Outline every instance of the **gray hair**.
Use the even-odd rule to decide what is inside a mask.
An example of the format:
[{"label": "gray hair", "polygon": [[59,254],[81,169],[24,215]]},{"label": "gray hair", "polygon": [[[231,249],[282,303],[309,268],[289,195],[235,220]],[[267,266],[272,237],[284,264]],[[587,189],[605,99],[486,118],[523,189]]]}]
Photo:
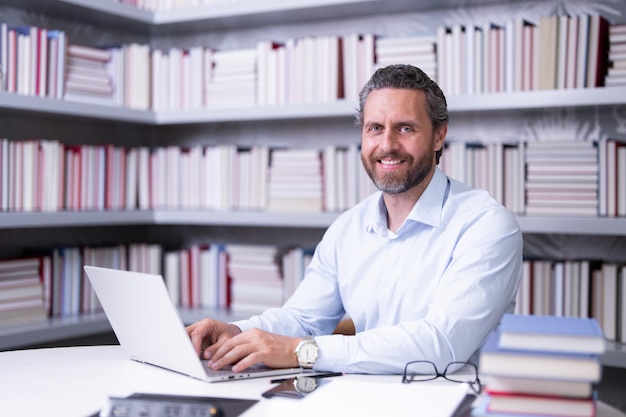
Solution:
[{"label": "gray hair", "polygon": [[[448,122],[448,114],[446,98],[439,86],[420,69],[414,66],[405,64],[396,64],[377,69],[362,89],[359,96],[359,106],[357,110],[356,121],[357,126],[363,126],[363,114],[365,103],[370,93],[375,90],[386,88],[411,89],[424,91],[427,107],[427,112],[431,121],[434,132]],[[437,154],[437,164],[442,152],[441,149]]]}]

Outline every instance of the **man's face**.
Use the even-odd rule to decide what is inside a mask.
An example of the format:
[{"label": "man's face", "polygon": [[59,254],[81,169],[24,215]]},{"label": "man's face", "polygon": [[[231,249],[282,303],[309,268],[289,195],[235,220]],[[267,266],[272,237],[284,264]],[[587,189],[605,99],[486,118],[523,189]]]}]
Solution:
[{"label": "man's face", "polygon": [[361,157],[365,170],[379,189],[388,194],[399,194],[411,189],[422,182],[432,174],[436,165],[435,154],[443,145],[445,137],[445,127],[435,132],[427,113],[424,93],[418,90],[386,88],[372,91],[368,97],[364,107],[361,152]]}]

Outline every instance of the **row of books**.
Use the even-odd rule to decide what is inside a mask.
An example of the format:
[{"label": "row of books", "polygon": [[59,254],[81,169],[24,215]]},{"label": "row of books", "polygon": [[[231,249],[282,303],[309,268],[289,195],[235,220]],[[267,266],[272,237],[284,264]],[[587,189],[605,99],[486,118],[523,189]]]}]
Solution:
[{"label": "row of books", "polygon": [[[609,41],[609,23],[601,15],[546,16],[534,24],[523,19],[511,20],[504,25],[486,24],[482,26],[460,25],[439,27],[435,36],[379,37],[372,33],[354,33],[343,35],[306,36],[282,41],[264,40],[249,48],[222,50],[201,46],[163,50],[136,43],[104,48],[67,44],[64,33],[31,26],[11,27],[3,22],[0,39],[1,59],[6,92],[42,96],[143,110],[182,110],[296,103],[320,103],[345,99],[356,100],[360,90],[375,68],[393,63],[410,63],[421,67],[436,80],[448,95],[570,88],[590,88],[603,86],[610,56],[618,68],[621,44]],[[620,36],[620,26],[612,31]]]},{"label": "row of books", "polygon": [[439,69],[439,85],[449,95],[490,93],[555,89],[592,88],[604,85],[607,66],[609,22],[600,15],[583,14],[578,16],[558,15],[542,17],[536,23],[523,18],[512,18],[501,24],[489,22],[482,25],[456,25],[437,28],[437,65]]},{"label": "row of books", "polygon": [[602,378],[602,367],[599,356],[607,349],[601,328],[595,319],[557,317],[553,316],[505,314],[498,329],[491,334],[480,352],[479,363],[480,377],[485,387],[485,394],[472,412],[472,416],[496,417],[535,416],[592,417],[596,415],[597,392],[595,386]]},{"label": "row of books", "polygon": [[196,244],[185,249],[166,252],[164,259],[164,274],[170,298],[175,305],[187,308],[198,307],[216,309],[227,309],[233,312],[257,313],[269,308],[281,306],[294,291],[304,276],[304,271],[313,251],[297,247],[279,247],[272,245],[220,244],[202,245]]},{"label": "row of books", "polygon": [[67,44],[65,33],[59,30],[53,30],[27,25],[12,27],[3,22],[0,26],[0,66],[2,74],[2,90],[11,93],[59,99],[64,98],[66,52]]},{"label": "row of books", "polygon": [[609,54],[608,58],[609,64],[605,81],[606,86],[626,86],[626,24],[622,24],[620,25],[612,25],[609,29]]},{"label": "row of books", "polygon": [[620,263],[585,260],[562,260],[528,259],[524,260],[522,280],[517,294],[516,313],[521,314],[549,315],[563,317],[595,318],[600,325],[607,340],[626,343],[626,265]]},{"label": "row of books", "polygon": [[[110,145],[90,145],[68,146],[53,140],[14,141],[0,138],[0,210],[20,211],[152,209],[166,208],[177,209],[301,211],[342,211],[348,209],[376,190],[362,166],[357,144],[345,146],[329,145],[322,149],[274,148],[263,146],[240,148],[234,145],[198,145],[187,148],[177,146],[128,148]],[[449,176],[477,188],[485,189],[516,214],[539,215],[626,216],[626,143],[618,140],[604,139],[599,141],[531,141],[518,144],[449,142],[439,166]]]},{"label": "row of books", "polygon": [[0,138],[0,207],[5,211],[113,210],[123,209],[188,208],[215,210],[340,211],[347,209],[375,190],[361,165],[357,146],[327,146],[324,150],[304,149],[270,149],[266,146],[239,149],[233,145],[180,147],[173,146],[150,149],[146,147],[127,148],[110,145],[66,146],[56,141],[48,140],[11,141]]},{"label": "row of books", "polygon": [[100,310],[100,305],[84,276],[82,266],[86,264],[121,269],[127,269],[140,272],[161,273],[162,250],[158,245],[132,244],[112,247],[92,248],[59,248],[45,254],[14,259],[0,260],[0,325],[7,325],[36,320],[42,320],[48,317],[64,317]]},{"label": "row of books", "polygon": [[518,214],[535,215],[565,215],[617,217],[626,215],[626,142],[614,139],[603,139],[599,141],[528,141],[517,144],[489,143],[485,144],[457,142],[449,142],[439,165],[447,175],[477,188],[485,189],[512,211]]},{"label": "row of books", "polygon": [[189,308],[208,308],[252,313],[279,306],[294,292],[304,275],[304,271],[312,255],[312,250],[299,247],[280,247],[269,245],[219,244],[194,244],[185,249],[164,251],[162,246],[154,244],[132,244],[106,247],[68,247],[53,249],[51,253],[17,259],[0,260],[0,325],[11,324],[50,317],[67,317],[101,311],[101,306],[84,274],[83,265],[89,265],[163,275],[173,305]]}]

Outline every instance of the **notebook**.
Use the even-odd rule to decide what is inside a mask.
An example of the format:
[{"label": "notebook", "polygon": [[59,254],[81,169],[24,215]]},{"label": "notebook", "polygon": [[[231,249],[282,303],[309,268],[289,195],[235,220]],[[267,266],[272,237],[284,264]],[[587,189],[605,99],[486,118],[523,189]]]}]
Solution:
[{"label": "notebook", "polygon": [[132,360],[173,371],[208,382],[229,381],[249,378],[301,373],[303,368],[286,368],[282,369],[270,368],[259,364],[241,372],[234,372],[229,369],[211,370],[196,354],[184,325],[170,299],[163,278],[159,275],[118,270],[91,266],[83,266],[86,274],[99,300],[117,338],[122,348]]}]

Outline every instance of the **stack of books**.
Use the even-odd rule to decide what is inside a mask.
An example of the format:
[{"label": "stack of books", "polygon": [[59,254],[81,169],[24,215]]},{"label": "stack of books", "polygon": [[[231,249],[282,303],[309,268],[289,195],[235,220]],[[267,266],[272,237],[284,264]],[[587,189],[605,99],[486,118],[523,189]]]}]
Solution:
[{"label": "stack of books", "polygon": [[91,104],[112,105],[117,104],[114,100],[114,85],[111,73],[110,63],[113,56],[111,50],[73,44],[69,44],[67,50],[67,69],[64,99],[68,100],[91,103]]},{"label": "stack of books", "polygon": [[263,311],[270,308],[280,307],[284,301],[283,292],[283,277],[281,268],[282,262],[282,250],[278,247],[271,245],[260,245],[230,244],[225,246],[228,256],[227,268],[231,283],[232,298],[230,308],[232,312],[242,312],[253,313]]},{"label": "stack of books", "polygon": [[598,149],[595,143],[590,141],[571,141],[548,140],[544,141],[531,141],[526,143],[526,215],[579,215],[598,216],[598,180],[599,176],[598,157]]},{"label": "stack of books", "polygon": [[480,377],[485,387],[484,399],[473,412],[474,416],[500,417],[531,416],[593,417],[596,413],[596,397],[595,384],[601,380],[602,368],[599,357],[606,349],[606,343],[601,329],[596,319],[550,316],[506,314],[501,322],[500,328],[492,333],[481,350],[479,367]]},{"label": "stack of books", "polygon": [[0,261],[0,325],[19,323],[32,320],[44,320],[47,316],[46,304],[43,296],[44,292],[42,274],[49,269],[49,260],[45,261],[41,258],[33,257],[29,258]]},{"label": "stack of books", "polygon": [[[248,107],[256,105],[257,73],[256,75],[257,53],[256,48],[247,48],[243,49],[212,51],[210,62],[205,62],[206,68],[211,68],[206,75],[204,102],[208,108],[221,108]],[[205,56],[205,60],[210,59]]]},{"label": "stack of books", "polygon": [[436,52],[436,40],[435,36],[412,36],[408,37],[388,37],[376,38],[375,42],[376,48],[376,68],[381,68],[391,64],[395,64],[400,62],[416,66],[423,70],[430,78],[437,79],[437,70],[436,65],[437,61]]},{"label": "stack of books", "polygon": [[626,85],[626,24],[616,24],[609,27],[609,66],[605,80],[605,86],[610,87]]},{"label": "stack of books", "polygon": [[324,207],[324,195],[322,171],[322,160],[320,151],[312,149],[276,149],[271,152],[268,182],[268,210],[273,211],[288,211],[321,212]]}]

